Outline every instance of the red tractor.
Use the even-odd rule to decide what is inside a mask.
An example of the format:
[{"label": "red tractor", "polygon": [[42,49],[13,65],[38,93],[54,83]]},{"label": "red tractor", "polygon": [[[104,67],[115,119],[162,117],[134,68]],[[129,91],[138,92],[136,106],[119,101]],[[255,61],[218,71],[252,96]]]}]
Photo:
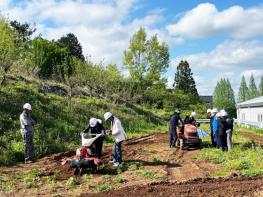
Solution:
[{"label": "red tractor", "polygon": [[176,146],[180,146],[180,149],[183,149],[184,145],[191,146],[199,148],[201,144],[202,140],[199,138],[198,133],[198,127],[199,125],[196,126],[191,124],[186,124],[182,126],[184,127],[178,127],[177,130],[177,134],[178,138],[176,144]]}]

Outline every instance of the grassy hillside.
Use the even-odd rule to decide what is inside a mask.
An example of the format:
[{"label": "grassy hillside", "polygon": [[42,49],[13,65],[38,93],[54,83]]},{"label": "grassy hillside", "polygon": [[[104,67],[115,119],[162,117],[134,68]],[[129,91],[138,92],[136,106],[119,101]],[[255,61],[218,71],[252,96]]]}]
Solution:
[{"label": "grassy hillside", "polygon": [[[5,86],[0,86],[0,141],[4,142],[5,148],[0,149],[0,165],[9,165],[19,161],[23,161],[23,145],[20,132],[19,115],[22,110],[22,105],[26,102],[32,103],[33,111],[32,115],[37,122],[35,129],[34,137],[37,158],[55,152],[62,151],[73,148],[80,143],[80,139],[79,134],[87,123],[90,117],[95,117],[103,119],[103,115],[106,111],[110,111],[120,118],[129,136],[140,134],[144,134],[158,129],[162,130],[166,129],[165,112],[160,110],[146,109],[145,107],[128,104],[111,104],[111,102],[106,100],[83,96],[77,96],[70,99],[66,96],[62,96],[52,93],[43,93],[41,90],[41,83],[35,79],[26,80],[23,78],[10,78]],[[63,86],[60,84],[52,84],[58,86]]]}]

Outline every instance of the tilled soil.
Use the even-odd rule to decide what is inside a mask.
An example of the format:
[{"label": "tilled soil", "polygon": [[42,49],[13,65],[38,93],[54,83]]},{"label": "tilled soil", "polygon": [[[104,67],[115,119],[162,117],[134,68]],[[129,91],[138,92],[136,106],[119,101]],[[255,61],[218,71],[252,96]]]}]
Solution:
[{"label": "tilled soil", "polygon": [[208,179],[198,179],[190,181],[183,183],[161,183],[149,185],[128,187],[123,188],[118,190],[105,192],[96,194],[83,194],[80,196],[85,197],[93,196],[95,197],[112,196],[116,197],[131,196],[168,196],[186,196],[190,197],[201,196],[223,197],[242,196],[263,196],[263,177],[246,178],[244,177],[230,177],[232,178]]},{"label": "tilled soil", "polygon": [[[155,134],[128,140],[123,145],[123,158],[128,169],[121,172],[116,168],[109,165],[106,172],[105,167],[101,166],[99,171],[95,174],[92,174],[92,180],[87,180],[82,177],[73,175],[74,171],[67,165],[62,166],[60,161],[64,158],[68,158],[74,156],[76,152],[72,151],[52,155],[45,157],[30,165],[20,164],[16,166],[8,168],[0,168],[0,174],[8,176],[12,179],[11,174],[18,172],[29,172],[33,169],[39,169],[43,172],[38,176],[38,188],[23,190],[24,185],[23,180],[17,185],[17,189],[22,192],[15,194],[19,196],[50,196],[54,195],[67,196],[76,196],[82,194],[82,196],[104,196],[108,195],[117,196],[263,196],[262,192],[263,178],[257,177],[249,179],[238,175],[224,179],[209,179],[209,174],[218,171],[220,167],[209,162],[191,159],[193,155],[200,150],[191,149],[183,150],[168,147],[168,135],[163,133]],[[104,147],[102,161],[106,165],[111,158],[111,147]],[[66,186],[65,183],[71,176],[80,181],[80,185],[72,186]],[[54,188],[47,186],[48,182],[43,178],[53,176],[58,185]],[[112,190],[105,193],[100,193],[96,194],[93,192],[103,191],[100,186],[112,186]],[[119,183],[113,180],[120,177],[126,179],[126,181]],[[145,174],[149,176],[149,172],[160,177],[146,177]],[[13,196],[14,193],[3,193],[7,196]],[[135,165],[136,169],[128,168]],[[137,164],[142,167],[137,168]]]}]

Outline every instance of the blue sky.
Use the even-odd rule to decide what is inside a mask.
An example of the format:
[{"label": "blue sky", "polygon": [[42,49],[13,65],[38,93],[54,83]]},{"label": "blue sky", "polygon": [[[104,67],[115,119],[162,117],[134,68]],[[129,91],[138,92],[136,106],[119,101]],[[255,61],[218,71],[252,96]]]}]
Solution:
[{"label": "blue sky", "polygon": [[24,22],[35,23],[39,33],[49,39],[56,39],[70,32],[74,33],[82,44],[85,55],[89,55],[94,62],[117,63],[121,69],[123,52],[128,46],[130,37],[141,27],[145,28],[149,36],[158,34],[159,40],[168,43],[170,50],[170,67],[165,75],[168,79],[168,86],[172,84],[176,67],[181,59],[187,60],[190,64],[197,84],[197,89],[201,95],[212,95],[216,82],[223,77],[229,78],[236,93],[237,93],[242,74],[248,80],[251,74],[255,76],[257,84],[263,73],[263,2],[258,0],[217,0],[212,1],[190,0],[139,0],[41,0],[0,0],[0,10],[2,15]]}]

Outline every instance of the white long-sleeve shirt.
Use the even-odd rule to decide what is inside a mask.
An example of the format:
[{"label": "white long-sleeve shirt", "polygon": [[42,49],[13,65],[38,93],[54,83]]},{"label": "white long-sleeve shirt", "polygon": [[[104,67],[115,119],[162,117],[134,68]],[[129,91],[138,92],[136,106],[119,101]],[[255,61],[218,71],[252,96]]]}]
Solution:
[{"label": "white long-sleeve shirt", "polygon": [[114,117],[114,119],[112,123],[111,124],[112,135],[115,137],[115,141],[118,142],[120,142],[126,140],[127,137],[125,132],[120,121],[117,117]]},{"label": "white long-sleeve shirt", "polygon": [[30,114],[26,113],[27,112],[22,112],[20,116],[21,131],[22,133],[29,132],[33,132],[33,124],[36,122],[31,118]]}]

